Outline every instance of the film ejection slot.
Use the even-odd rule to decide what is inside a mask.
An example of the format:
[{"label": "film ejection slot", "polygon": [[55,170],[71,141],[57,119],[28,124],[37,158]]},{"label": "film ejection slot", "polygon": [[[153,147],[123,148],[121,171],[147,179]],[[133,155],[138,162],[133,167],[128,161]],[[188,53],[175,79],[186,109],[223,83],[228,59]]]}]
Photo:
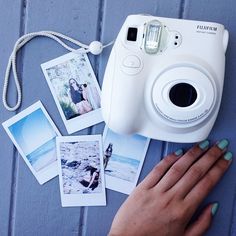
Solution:
[{"label": "film ejection slot", "polygon": [[146,52],[146,53],[150,54],[154,54],[158,52],[159,51],[160,39],[162,30],[162,26],[160,22],[156,20],[152,20],[154,21],[151,21],[145,25],[144,36],[144,41],[143,46]]}]

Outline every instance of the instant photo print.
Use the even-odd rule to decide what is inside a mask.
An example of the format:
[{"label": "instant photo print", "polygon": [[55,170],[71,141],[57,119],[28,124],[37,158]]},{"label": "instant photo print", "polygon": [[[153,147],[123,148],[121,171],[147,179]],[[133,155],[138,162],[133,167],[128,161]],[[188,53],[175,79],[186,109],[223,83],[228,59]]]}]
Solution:
[{"label": "instant photo print", "polygon": [[149,145],[150,139],[139,135],[134,135],[130,136],[126,135],[122,135],[115,133],[106,126],[104,130],[103,137],[104,159],[105,180],[106,184],[106,188],[127,194],[130,194],[135,187],[137,183],[142,167],[145,157]]},{"label": "instant photo print", "polygon": [[81,136],[73,136],[59,137],[56,139],[57,143],[57,147],[58,165],[60,189],[61,198],[61,202],[63,207],[77,206],[85,206],[106,205],[105,185],[104,178],[104,173],[102,149],[102,140],[101,135],[85,135]]},{"label": "instant photo print", "polygon": [[13,117],[2,124],[7,133],[16,147],[18,151],[40,184],[43,184],[58,175],[57,165],[56,146],[56,137],[61,136],[57,128],[49,116],[47,112],[40,101],[34,104]]},{"label": "instant photo print", "polygon": [[66,128],[69,134],[73,133],[103,121],[101,113],[100,95],[101,91],[88,58],[86,53],[69,53],[41,65],[43,72],[48,84],[56,104]]}]

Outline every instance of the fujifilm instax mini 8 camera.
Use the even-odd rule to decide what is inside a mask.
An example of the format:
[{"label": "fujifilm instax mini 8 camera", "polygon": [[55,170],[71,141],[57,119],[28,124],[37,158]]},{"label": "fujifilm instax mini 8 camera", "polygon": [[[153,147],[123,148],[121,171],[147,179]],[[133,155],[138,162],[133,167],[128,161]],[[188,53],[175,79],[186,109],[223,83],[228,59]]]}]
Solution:
[{"label": "fujifilm instax mini 8 camera", "polygon": [[104,119],[109,128],[120,134],[132,134],[136,133],[150,138],[174,142],[196,142],[206,139],[211,130],[218,114],[222,95],[225,65],[225,54],[227,47],[229,35],[223,25],[216,23],[165,18],[141,15],[129,15],[119,33],[111,52],[105,73],[102,91],[102,111]]}]

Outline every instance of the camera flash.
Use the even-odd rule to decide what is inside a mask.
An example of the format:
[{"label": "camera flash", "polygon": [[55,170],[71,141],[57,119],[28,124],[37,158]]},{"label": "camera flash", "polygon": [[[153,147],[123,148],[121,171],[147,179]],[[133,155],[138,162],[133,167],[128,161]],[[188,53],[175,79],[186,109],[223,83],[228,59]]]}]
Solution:
[{"label": "camera flash", "polygon": [[145,39],[144,44],[145,51],[150,54],[154,54],[158,52],[160,38],[161,32],[161,23],[158,21],[155,20],[150,22],[146,25]]}]

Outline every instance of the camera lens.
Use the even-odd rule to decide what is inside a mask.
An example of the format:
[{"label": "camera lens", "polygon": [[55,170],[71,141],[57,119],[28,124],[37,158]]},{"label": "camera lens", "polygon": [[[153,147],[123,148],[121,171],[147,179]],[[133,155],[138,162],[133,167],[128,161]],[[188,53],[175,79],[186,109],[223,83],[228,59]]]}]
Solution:
[{"label": "camera lens", "polygon": [[197,92],[195,88],[191,85],[186,83],[181,83],[174,85],[171,89],[169,95],[171,102],[175,105],[181,107],[187,107],[193,104],[197,98]]},{"label": "camera lens", "polygon": [[131,27],[128,29],[127,40],[130,41],[136,41],[137,37],[137,33],[138,29],[133,27]]}]

